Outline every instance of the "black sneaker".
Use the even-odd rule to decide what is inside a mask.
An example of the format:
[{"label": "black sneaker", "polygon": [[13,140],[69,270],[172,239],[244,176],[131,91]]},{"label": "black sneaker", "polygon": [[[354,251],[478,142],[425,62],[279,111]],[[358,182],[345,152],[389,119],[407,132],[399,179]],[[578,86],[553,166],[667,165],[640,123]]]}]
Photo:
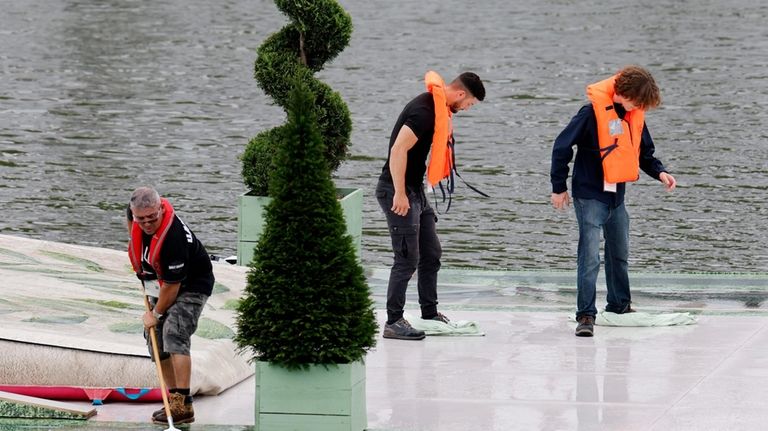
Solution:
[{"label": "black sneaker", "polygon": [[392,324],[384,324],[383,337],[386,338],[406,340],[420,340],[424,339],[426,335],[424,331],[417,330],[412,327],[408,321],[401,317],[399,320]]},{"label": "black sneaker", "polygon": [[631,303],[627,303],[619,309],[615,309],[607,305],[606,306],[605,311],[612,312],[618,314],[632,313],[636,311],[631,307]]},{"label": "black sneaker", "polygon": [[631,307],[630,303],[627,303],[623,310],[619,313],[617,314],[633,313],[636,311]]},{"label": "black sneaker", "polygon": [[437,315],[430,318],[426,318],[422,317],[423,320],[433,320],[442,322],[447,324],[450,320],[443,314],[439,312],[438,311]]},{"label": "black sneaker", "polygon": [[594,327],[595,317],[587,315],[583,315],[578,318],[577,319],[578,324],[576,328],[575,335],[583,337],[592,337],[594,333]]}]

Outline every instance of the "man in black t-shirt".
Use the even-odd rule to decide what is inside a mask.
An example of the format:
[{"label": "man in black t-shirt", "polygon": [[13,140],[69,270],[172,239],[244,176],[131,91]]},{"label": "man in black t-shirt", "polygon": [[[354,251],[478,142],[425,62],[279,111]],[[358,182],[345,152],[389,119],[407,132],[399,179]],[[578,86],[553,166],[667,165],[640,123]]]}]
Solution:
[{"label": "man in black t-shirt", "polygon": [[448,119],[447,131],[448,139],[452,139],[449,118],[451,114],[466,110],[485,97],[485,89],[479,77],[472,72],[464,72],[441,90],[440,97],[444,96],[445,106],[437,106],[437,109],[446,109],[436,115],[436,100],[442,100],[432,92],[426,92],[411,100],[405,107],[396,122],[390,138],[388,156],[376,188],[376,197],[386,217],[395,259],[390,273],[387,296],[387,318],[382,337],[411,340],[421,340],[426,336],[423,331],[415,330],[403,316],[407,286],[414,273],[418,268],[418,292],[422,319],[449,321],[445,316],[437,311],[437,279],[442,251],[435,229],[437,218],[426,197],[423,183],[428,155],[432,149],[434,158],[433,138],[440,134],[435,132],[436,118],[443,114],[443,120]]},{"label": "man in black t-shirt", "polygon": [[[153,307],[142,316],[145,328],[156,327],[159,352],[163,374],[170,392],[171,412],[174,423],[189,423],[195,421],[190,392],[191,360],[190,353],[191,335],[195,332],[203,308],[213,289],[214,279],[210,258],[205,248],[188,227],[174,212],[173,207],[152,188],[142,187],[135,190],[131,196],[130,207],[133,217],[129,253],[134,269],[144,285]],[[153,422],[166,424],[167,418],[163,408],[153,413]]]}]

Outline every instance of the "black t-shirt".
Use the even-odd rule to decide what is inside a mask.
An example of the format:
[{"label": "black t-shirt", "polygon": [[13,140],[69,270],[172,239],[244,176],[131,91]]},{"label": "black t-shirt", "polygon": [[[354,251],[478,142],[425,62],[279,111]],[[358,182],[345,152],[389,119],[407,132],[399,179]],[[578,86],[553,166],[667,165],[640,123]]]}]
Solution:
[{"label": "black t-shirt", "polygon": [[[180,218],[174,216],[173,222],[160,251],[160,263],[162,267],[162,281],[170,283],[181,283],[179,292],[193,292],[211,295],[214,283],[214,277],[210,258],[204,246]],[[146,262],[145,257],[148,253],[148,247],[153,236],[142,233],[142,243],[143,247],[142,260],[142,267],[146,273],[154,274],[154,269]]]},{"label": "black t-shirt", "polygon": [[393,183],[389,167],[391,150],[403,125],[407,125],[414,133],[418,139],[417,143],[408,151],[405,178],[405,185],[418,191],[422,186],[426,168],[426,162],[431,148],[434,131],[435,117],[435,110],[433,97],[431,93],[425,92],[410,101],[403,110],[397,120],[390,138],[387,160],[382,169],[381,179]]}]

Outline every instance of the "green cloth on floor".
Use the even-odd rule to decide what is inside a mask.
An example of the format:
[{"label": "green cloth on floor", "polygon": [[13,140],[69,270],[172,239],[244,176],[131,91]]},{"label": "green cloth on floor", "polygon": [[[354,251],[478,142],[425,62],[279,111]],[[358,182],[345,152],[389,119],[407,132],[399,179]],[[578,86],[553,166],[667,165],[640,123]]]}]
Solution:
[{"label": "green cloth on floor", "polygon": [[643,312],[636,312],[620,314],[604,311],[599,311],[596,319],[595,324],[599,326],[617,326],[640,327],[667,326],[686,325],[697,324],[697,317],[687,312],[663,313],[654,314]]},{"label": "green cloth on floor", "polygon": [[481,331],[477,322],[465,320],[450,321],[447,323],[435,320],[426,320],[405,314],[404,316],[414,329],[424,331],[428,335],[467,336],[483,336],[486,334]]}]

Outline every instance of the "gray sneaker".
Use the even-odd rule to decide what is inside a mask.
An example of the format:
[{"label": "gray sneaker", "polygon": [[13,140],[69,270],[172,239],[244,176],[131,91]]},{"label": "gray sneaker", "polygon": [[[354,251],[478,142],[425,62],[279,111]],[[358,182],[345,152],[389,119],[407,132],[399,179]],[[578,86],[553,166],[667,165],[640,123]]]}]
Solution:
[{"label": "gray sneaker", "polygon": [[575,335],[583,337],[592,337],[594,333],[594,327],[595,317],[587,315],[583,315],[578,318],[577,319],[578,324],[576,328]]},{"label": "gray sneaker", "polygon": [[425,338],[425,332],[413,328],[408,321],[401,317],[399,320],[392,324],[384,324],[383,337],[386,338],[406,340],[421,340]]}]

